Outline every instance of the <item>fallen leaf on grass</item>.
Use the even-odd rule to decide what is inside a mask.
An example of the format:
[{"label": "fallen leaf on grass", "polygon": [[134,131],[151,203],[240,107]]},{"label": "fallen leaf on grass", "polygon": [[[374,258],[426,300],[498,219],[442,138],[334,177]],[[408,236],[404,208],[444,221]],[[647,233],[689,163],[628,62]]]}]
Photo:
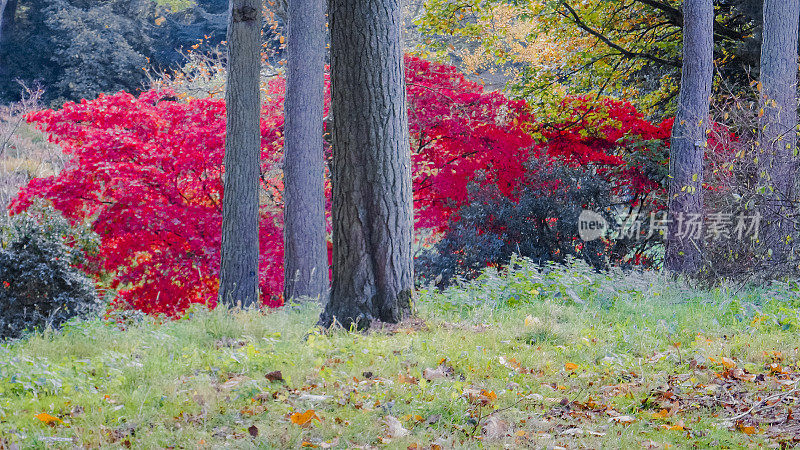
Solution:
[{"label": "fallen leaf on grass", "polygon": [[234,388],[249,378],[242,376],[238,376],[232,378],[225,382],[219,385],[219,388],[223,390],[230,390]]},{"label": "fallen leaf on grass", "polygon": [[248,429],[249,434],[254,438],[255,438],[258,436],[259,432],[259,430],[255,425],[251,425]]},{"label": "fallen leaf on grass", "polygon": [[463,390],[463,394],[471,403],[478,404],[485,406],[491,403],[497,399],[497,394],[493,391],[488,391],[484,389],[467,388]]},{"label": "fallen leaf on grass", "polygon": [[315,411],[315,410],[310,409],[303,413],[296,412],[290,415],[291,422],[302,427],[310,426],[313,420],[321,421],[320,420]]},{"label": "fallen leaf on grass", "polygon": [[627,425],[635,422],[636,418],[632,416],[624,415],[620,415],[622,416],[611,417],[608,422],[623,424]]},{"label": "fallen leaf on grass", "polygon": [[578,369],[578,365],[574,363],[568,362],[565,365],[565,370],[569,371],[573,371],[577,369]]},{"label": "fallen leaf on grass", "polygon": [[54,426],[57,424],[63,424],[62,420],[47,413],[41,413],[34,416],[36,418],[47,425]]},{"label": "fallen leaf on grass", "polygon": [[682,431],[686,430],[683,420],[679,420],[676,424],[672,425],[666,425],[668,424],[661,425],[661,428],[672,431]]},{"label": "fallen leaf on grass", "polygon": [[735,368],[730,370],[728,374],[732,378],[744,381],[753,382],[756,378],[755,374],[746,373],[743,369],[739,368]]},{"label": "fallen leaf on grass", "polygon": [[736,363],[733,359],[725,357],[721,357],[721,362],[723,366],[724,367],[728,369],[732,369],[736,367]]},{"label": "fallen leaf on grass", "polygon": [[387,437],[391,439],[396,438],[407,436],[411,433],[406,429],[398,419],[392,416],[386,416],[384,419],[384,423],[386,426]]},{"label": "fallen leaf on grass", "polygon": [[265,374],[265,377],[268,381],[273,382],[284,382],[284,379],[280,370],[271,372]]},{"label": "fallen leaf on grass", "polygon": [[413,384],[417,384],[418,381],[417,378],[403,374],[398,375],[398,379],[400,383]]},{"label": "fallen leaf on grass", "polygon": [[441,364],[435,368],[427,368],[423,370],[423,376],[426,380],[431,381],[436,379],[445,378],[452,375],[454,372],[453,368],[448,366],[444,364]]},{"label": "fallen leaf on grass", "polygon": [[739,421],[736,425],[736,429],[741,432],[748,435],[752,435],[757,433],[757,428],[753,426],[747,425]]},{"label": "fallen leaf on grass", "polygon": [[504,437],[508,431],[508,423],[502,420],[495,416],[490,416],[486,421],[482,429],[483,436],[487,439],[496,439]]}]

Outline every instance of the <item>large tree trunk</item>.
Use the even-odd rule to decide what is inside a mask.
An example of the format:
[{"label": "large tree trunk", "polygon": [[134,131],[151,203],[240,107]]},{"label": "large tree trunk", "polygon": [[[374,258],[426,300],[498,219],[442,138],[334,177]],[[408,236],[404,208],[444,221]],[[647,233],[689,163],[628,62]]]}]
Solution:
[{"label": "large tree trunk", "polygon": [[400,35],[401,14],[399,0],[331,0],[329,14],[331,33],[333,141],[333,281],[331,298],[319,322],[325,327],[337,322],[349,329],[353,324],[362,330],[373,320],[397,322],[410,314],[413,286],[413,259],[412,255],[413,217],[410,150],[402,49]]},{"label": "large tree trunk", "polygon": [[5,41],[5,33],[8,27],[8,20],[7,16],[6,11],[8,4],[8,0],[0,0],[0,45]]},{"label": "large tree trunk", "polygon": [[[683,4],[684,25],[682,74],[678,110],[671,137],[670,160],[669,210],[671,222],[668,227],[665,266],[670,271],[685,274],[695,274],[702,268],[703,228],[703,161],[709,123],[709,106],[713,73],[713,34],[714,8],[712,0],[685,0]],[[693,226],[699,222],[699,229]]]},{"label": "large tree trunk", "polygon": [[9,71],[7,61],[7,44],[10,40],[17,8],[18,0],[0,0],[0,77],[4,78],[9,77]]},{"label": "large tree trunk", "polygon": [[326,239],[325,212],[323,135],[325,28],[325,2],[321,0],[291,0],[288,9],[287,58],[287,79],[285,103],[284,188],[284,298],[288,300],[303,297],[319,299],[323,303],[327,302],[328,286],[328,259]]},{"label": "large tree trunk", "polygon": [[797,89],[798,57],[798,26],[800,14],[800,0],[764,0],[764,20],[760,72],[763,115],[760,123],[762,154],[759,159],[762,169],[767,178],[763,183],[766,187],[765,201],[762,210],[764,222],[762,243],[773,253],[768,258],[771,267],[777,272],[781,270],[780,266],[792,258],[791,251],[795,232],[792,202],[796,200],[797,144]]},{"label": "large tree trunk", "polygon": [[227,119],[226,136],[222,234],[221,263],[219,297],[221,302],[233,306],[250,307],[258,302],[258,274],[259,252],[258,224],[259,220],[260,134],[260,75],[261,27],[262,21],[261,0],[231,0],[228,34],[228,78],[226,88]]}]

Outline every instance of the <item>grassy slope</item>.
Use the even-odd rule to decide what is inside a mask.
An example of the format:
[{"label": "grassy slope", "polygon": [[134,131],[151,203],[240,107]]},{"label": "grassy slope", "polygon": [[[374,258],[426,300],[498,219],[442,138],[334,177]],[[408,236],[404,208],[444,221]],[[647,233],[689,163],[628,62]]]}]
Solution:
[{"label": "grassy slope", "polygon": [[[196,312],[188,319],[161,324],[145,318],[122,330],[112,324],[96,321],[76,324],[59,334],[48,333],[0,347],[0,445],[16,443],[22,447],[131,446],[139,448],[176,447],[295,447],[410,446],[472,447],[533,446],[639,448],[643,445],[739,447],[792,439],[791,431],[763,423],[789,413],[783,406],[760,405],[759,400],[775,393],[785,403],[797,402],[792,393],[799,343],[794,289],[692,290],[656,275],[600,276],[578,266],[547,273],[527,265],[515,272],[489,272],[476,282],[439,293],[421,291],[417,306],[420,321],[366,334],[309,334],[319,311],[315,306],[298,306],[267,313]],[[320,418],[303,427],[291,422],[291,414],[313,409]],[[34,416],[44,412],[62,420],[49,426]],[[264,374],[280,369],[286,383],[269,381]],[[736,368],[764,376],[750,382],[737,379],[750,377]],[[734,421],[725,420],[754,406],[752,413]]]}]

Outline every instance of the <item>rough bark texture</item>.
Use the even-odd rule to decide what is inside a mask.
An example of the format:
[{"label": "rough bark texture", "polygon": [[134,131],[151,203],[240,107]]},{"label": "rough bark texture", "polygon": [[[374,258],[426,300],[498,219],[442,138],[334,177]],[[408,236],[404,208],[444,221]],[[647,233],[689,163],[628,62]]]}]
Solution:
[{"label": "rough bark texture", "polygon": [[17,0],[0,0],[0,77],[8,77],[7,58],[6,54],[7,52],[6,45],[10,38],[12,31],[17,8]]},{"label": "rough bark texture", "polygon": [[285,102],[284,193],[285,204],[284,215],[284,273],[285,277],[284,298],[288,300],[303,297],[317,298],[325,304],[328,294],[328,263],[325,218],[323,130],[325,27],[325,2],[321,0],[292,0],[289,4],[289,13],[287,40],[287,81]]},{"label": "rough bark texture", "polygon": [[713,73],[713,32],[714,8],[712,0],[685,0],[683,4],[684,25],[682,74],[678,110],[671,137],[670,164],[669,209],[671,221],[669,225],[665,259],[665,267],[671,271],[684,274],[696,274],[702,267],[703,229],[697,236],[687,232],[686,224],[690,218],[699,216],[701,221],[704,210],[702,185],[703,181],[703,157],[706,146],[709,121],[709,103]]},{"label": "rough bark texture", "polygon": [[7,24],[8,20],[6,16],[6,9],[8,0],[0,0],[0,43],[3,43],[5,40],[5,35],[4,33],[7,28]]},{"label": "rough bark texture", "polygon": [[766,197],[762,209],[764,227],[761,231],[765,247],[773,252],[770,260],[775,263],[782,263],[792,258],[794,231],[792,202],[796,200],[797,144],[797,90],[798,58],[798,26],[800,14],[800,0],[764,0],[764,21],[760,73],[763,114],[760,125],[762,154],[759,159],[762,165],[762,174],[765,174]]},{"label": "rough bark texture", "polygon": [[231,0],[228,34],[228,77],[226,89],[227,116],[223,210],[220,286],[219,294],[221,302],[229,305],[247,307],[258,303],[258,272],[259,250],[258,228],[259,212],[258,194],[260,169],[260,102],[261,0]]},{"label": "rough bark texture", "polygon": [[399,0],[331,0],[329,14],[331,33],[333,141],[334,154],[332,171],[333,187],[333,281],[331,298],[319,321],[325,327],[337,322],[346,327],[366,328],[374,320],[397,322],[410,314],[413,285],[413,264],[412,251],[413,217],[410,150],[402,49],[400,35],[401,12]]}]

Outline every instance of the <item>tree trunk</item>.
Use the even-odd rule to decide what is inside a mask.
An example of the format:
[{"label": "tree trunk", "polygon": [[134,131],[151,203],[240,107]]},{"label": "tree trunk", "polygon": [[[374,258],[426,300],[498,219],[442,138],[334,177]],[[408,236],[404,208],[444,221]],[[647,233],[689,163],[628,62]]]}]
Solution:
[{"label": "tree trunk", "polygon": [[258,299],[259,225],[260,129],[260,75],[261,27],[262,21],[261,0],[231,0],[228,34],[228,78],[226,88],[227,113],[223,209],[220,281],[219,298],[226,305],[247,307],[257,304]]},{"label": "tree trunk", "polygon": [[287,79],[284,109],[285,124],[284,165],[284,296],[286,300],[307,297],[318,299],[323,303],[327,303],[328,285],[328,260],[325,218],[323,128],[325,31],[325,4],[323,0],[292,0],[289,4],[288,14],[287,53]]},{"label": "tree trunk", "polygon": [[[703,161],[709,123],[709,106],[713,73],[713,34],[714,8],[712,0],[685,0],[683,4],[684,25],[682,74],[678,110],[672,132],[670,152],[670,167],[669,206],[670,220],[666,245],[665,266],[670,271],[683,274],[696,274],[702,267],[703,229]],[[699,222],[699,229],[695,226]]]},{"label": "tree trunk", "polygon": [[18,0],[0,0],[0,77],[5,78],[9,77],[9,72],[6,53],[8,52],[7,45],[10,40],[17,8]]},{"label": "tree trunk", "polygon": [[798,52],[798,26],[800,14],[800,0],[764,0],[764,15],[763,38],[760,67],[761,92],[763,113],[760,125],[761,136],[760,140],[762,153],[759,157],[766,190],[762,210],[764,224],[762,243],[773,254],[767,258],[774,270],[781,271],[774,263],[781,265],[792,257],[794,230],[792,201],[796,200],[797,144],[797,94]]},{"label": "tree trunk", "polygon": [[8,0],[0,0],[0,45],[5,41],[5,33],[8,27],[7,26],[8,20],[6,14],[6,9],[8,4]]},{"label": "tree trunk", "polygon": [[319,321],[324,327],[338,322],[347,329],[354,325],[360,329],[367,328],[372,320],[397,322],[410,315],[413,287],[413,259],[412,255],[413,215],[410,152],[402,46],[400,36],[401,12],[399,0],[331,0],[329,14],[331,33],[333,144],[333,281],[331,298]]}]

